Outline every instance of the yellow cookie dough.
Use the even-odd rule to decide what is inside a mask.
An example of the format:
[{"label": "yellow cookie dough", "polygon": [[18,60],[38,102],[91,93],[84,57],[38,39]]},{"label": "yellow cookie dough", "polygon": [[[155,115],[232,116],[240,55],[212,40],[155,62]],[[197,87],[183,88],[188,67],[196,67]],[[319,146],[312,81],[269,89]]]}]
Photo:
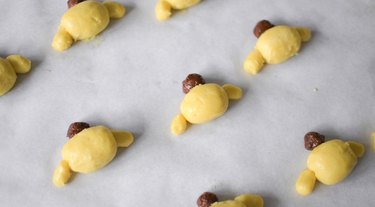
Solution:
[{"label": "yellow cookie dough", "polygon": [[14,85],[16,81],[17,77],[17,73],[26,73],[30,71],[31,67],[31,61],[26,58],[19,55],[11,55],[4,59],[0,57],[0,96],[1,96],[8,92]]},{"label": "yellow cookie dough", "polygon": [[120,18],[124,16],[125,12],[125,7],[118,3],[110,1],[102,3],[95,1],[84,1],[72,7],[66,11],[61,20],[60,25],[58,31],[53,40],[52,45],[53,48],[58,51],[62,51],[68,49],[75,41],[82,40],[88,40],[93,38],[107,27],[111,18]]},{"label": "yellow cookie dough", "polygon": [[357,158],[363,156],[365,149],[363,145],[353,141],[347,142],[337,139],[335,139],[321,144],[312,150],[307,160],[307,168],[300,175],[296,182],[296,190],[299,194],[304,195],[308,195],[312,192],[315,185],[315,180],[317,180],[324,184],[329,185],[333,185],[338,183],[345,179],[353,170],[357,163]]},{"label": "yellow cookie dough", "polygon": [[374,151],[375,149],[375,132],[373,132],[372,135],[372,144]]},{"label": "yellow cookie dough", "polygon": [[311,31],[306,28],[294,28],[287,26],[275,26],[266,30],[265,32],[261,34],[259,38],[253,51],[249,54],[244,62],[244,67],[245,71],[251,74],[255,74],[259,73],[262,69],[265,63],[272,64],[276,64],[281,63],[285,61],[291,57],[296,55],[300,49],[301,45],[301,42],[305,42],[310,40],[311,36]]},{"label": "yellow cookie dough", "polygon": [[178,10],[186,9],[195,5],[199,3],[202,0],[159,0],[156,6],[155,11],[156,17],[159,21],[163,21],[169,19],[172,14],[172,11],[173,9]]},{"label": "yellow cookie dough", "polygon": [[217,84],[213,83],[204,84],[198,85],[191,89],[185,96],[180,106],[180,110],[181,114],[177,115],[172,122],[171,127],[171,132],[176,135],[181,134],[187,130],[188,123],[195,124],[199,124],[207,122],[217,118],[223,115],[227,111],[229,99],[234,99],[236,100],[242,98],[242,91],[240,88],[233,85],[227,84],[222,87]]},{"label": "yellow cookie dough", "polygon": [[60,187],[64,186],[69,180],[71,176],[71,172],[88,173],[98,170],[108,164],[114,157],[117,151],[117,147],[127,147],[133,143],[133,136],[130,132],[122,131],[112,131],[106,127],[102,126],[95,126],[83,130],[71,138],[63,147],[61,153],[63,159],[55,170],[53,177],[53,182],[55,186]]},{"label": "yellow cookie dough", "polygon": [[224,201],[220,202],[216,202],[211,205],[211,207],[263,207],[264,203],[262,197],[258,195],[250,194],[244,194],[239,196],[238,196],[233,200]]}]

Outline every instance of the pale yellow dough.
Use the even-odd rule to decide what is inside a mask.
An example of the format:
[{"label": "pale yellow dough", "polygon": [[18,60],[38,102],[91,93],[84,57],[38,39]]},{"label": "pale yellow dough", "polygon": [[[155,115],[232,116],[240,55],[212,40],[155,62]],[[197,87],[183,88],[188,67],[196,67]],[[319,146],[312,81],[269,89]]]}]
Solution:
[{"label": "pale yellow dough", "polygon": [[307,169],[302,172],[296,183],[296,189],[298,193],[302,195],[306,195],[310,194],[313,190],[315,183],[315,178],[322,183],[328,185],[333,185],[339,183],[349,175],[357,164],[357,158],[363,156],[365,149],[363,145],[359,143],[351,141],[349,142],[345,142],[341,140],[336,139],[324,143],[320,145],[313,149],[309,156],[307,160]]},{"label": "pale yellow dough", "polygon": [[74,41],[91,39],[104,30],[108,25],[111,18],[121,18],[125,13],[125,8],[121,4],[114,2],[105,2],[103,3],[95,1],[84,1],[74,6],[65,12],[61,20],[60,25],[58,31],[53,40],[52,45],[53,48],[58,51],[62,51],[68,49],[74,42]]},{"label": "pale yellow dough", "polygon": [[236,197],[234,200],[239,201],[243,203],[248,207],[262,207],[264,206],[264,202],[262,197],[258,195],[254,194],[243,194],[241,195]]},{"label": "pale yellow dough", "polygon": [[186,9],[195,5],[199,3],[202,0],[159,0],[155,8],[155,12],[156,18],[160,21],[166,20],[169,19],[172,14],[172,10],[174,9],[177,10]]},{"label": "pale yellow dough", "polygon": [[189,122],[195,124],[205,123],[214,119],[224,114],[228,107],[228,98],[227,94],[223,88],[217,84],[209,83],[210,84],[199,85],[193,88],[190,92],[185,95],[185,97],[180,106],[181,113],[185,118]]},{"label": "pale yellow dough", "polygon": [[375,149],[375,132],[373,132],[372,135],[372,145],[374,151]]},{"label": "pale yellow dough", "polygon": [[199,124],[207,122],[217,118],[223,115],[227,110],[229,102],[229,99],[237,100],[242,98],[242,90],[238,87],[230,84],[226,84],[222,86],[214,83],[209,83],[196,86],[190,90],[190,92],[186,94],[180,106],[180,110],[181,114],[177,115],[173,120],[171,126],[171,132],[175,135],[181,134],[186,131],[189,123],[194,124]]},{"label": "pale yellow dough", "polygon": [[224,201],[220,202],[216,202],[211,205],[211,207],[263,207],[264,203],[262,197],[258,195],[252,194],[244,194],[239,196],[238,196],[233,200]]},{"label": "pale yellow dough", "polygon": [[309,41],[311,37],[311,31],[306,28],[294,28],[287,26],[275,26],[265,31],[259,38],[253,51],[249,54],[244,63],[244,67],[245,71],[251,74],[257,74],[262,70],[264,63],[272,64],[276,64],[281,63],[294,56],[297,54],[301,47],[301,42],[305,41]]},{"label": "pale yellow dough", "polygon": [[316,178],[315,173],[312,171],[308,169],[305,169],[300,175],[296,182],[296,187],[295,185],[296,190],[300,195],[304,195],[305,196],[311,194],[315,186]]},{"label": "pale yellow dough", "polygon": [[17,78],[17,73],[26,73],[30,71],[31,67],[31,61],[26,58],[19,55],[11,55],[4,59],[0,57],[0,96],[1,96],[5,94],[9,91],[11,90],[15,83]]},{"label": "pale yellow dough", "polygon": [[211,205],[211,207],[248,207],[243,203],[239,201],[231,200],[229,201],[227,201],[217,202]]},{"label": "pale yellow dough", "polygon": [[130,132],[122,131],[113,131],[103,126],[95,126],[83,130],[70,139],[63,147],[61,153],[63,159],[60,164],[56,169],[53,178],[53,183],[59,188],[69,181],[71,175],[71,171],[83,173],[89,173],[98,170],[108,164],[114,157],[117,151],[117,147],[127,147],[132,144],[134,138]]}]

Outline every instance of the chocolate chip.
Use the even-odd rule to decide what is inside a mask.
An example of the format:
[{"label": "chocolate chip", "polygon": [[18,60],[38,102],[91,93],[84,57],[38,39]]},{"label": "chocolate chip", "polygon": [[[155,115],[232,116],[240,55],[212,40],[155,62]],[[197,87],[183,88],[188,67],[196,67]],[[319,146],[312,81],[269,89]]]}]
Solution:
[{"label": "chocolate chip", "polygon": [[80,132],[86,128],[88,128],[91,126],[87,123],[83,122],[75,122],[71,124],[70,124],[69,128],[67,132],[67,137],[72,138],[72,137]]},{"label": "chocolate chip", "polygon": [[84,1],[86,0],[68,0],[67,4],[68,6],[68,8],[70,8],[79,3]]},{"label": "chocolate chip", "polygon": [[260,37],[262,33],[271,28],[275,26],[272,24],[267,20],[262,20],[258,22],[254,28],[253,32],[256,37],[258,38]]},{"label": "chocolate chip", "polygon": [[316,147],[321,144],[325,141],[325,136],[322,135],[316,132],[309,132],[304,136],[304,140],[305,148],[308,150],[312,150]]},{"label": "chocolate chip", "polygon": [[198,198],[197,203],[198,207],[210,207],[210,205],[218,201],[218,200],[217,196],[213,193],[209,192],[206,192],[204,193]]},{"label": "chocolate chip", "polygon": [[193,74],[189,74],[183,82],[182,81],[183,86],[182,88],[184,93],[186,94],[187,93],[194,87],[200,84],[205,84],[205,81],[201,75],[194,73]]}]

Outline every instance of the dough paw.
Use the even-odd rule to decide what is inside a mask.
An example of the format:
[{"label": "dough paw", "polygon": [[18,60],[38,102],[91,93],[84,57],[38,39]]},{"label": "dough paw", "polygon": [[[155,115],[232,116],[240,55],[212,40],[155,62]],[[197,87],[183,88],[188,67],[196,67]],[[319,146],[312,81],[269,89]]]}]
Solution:
[{"label": "dough paw", "polygon": [[169,19],[172,13],[172,9],[171,5],[167,2],[163,0],[160,0],[156,6],[155,11],[156,16],[157,20],[162,21]]}]

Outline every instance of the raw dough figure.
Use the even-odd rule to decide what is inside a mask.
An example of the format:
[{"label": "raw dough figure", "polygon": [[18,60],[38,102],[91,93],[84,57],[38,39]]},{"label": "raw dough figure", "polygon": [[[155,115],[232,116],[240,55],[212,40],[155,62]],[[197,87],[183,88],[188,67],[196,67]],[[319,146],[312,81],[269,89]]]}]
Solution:
[{"label": "raw dough figure", "polygon": [[109,163],[114,157],[117,151],[117,147],[127,147],[133,143],[133,136],[130,132],[124,131],[112,131],[106,127],[102,126],[96,126],[84,129],[72,137],[63,147],[61,153],[63,158],[58,167],[55,169],[53,177],[53,182],[56,187],[62,187],[68,182],[71,176],[72,172],[87,173],[93,172],[100,169]]},{"label": "raw dough figure", "polygon": [[207,122],[217,118],[223,115],[226,111],[228,107],[229,99],[237,100],[242,98],[242,92],[241,88],[235,86],[230,84],[226,84],[222,86],[214,83],[210,83],[206,84],[201,84],[197,85],[190,90],[186,95],[180,106],[180,114],[176,116],[172,122],[171,127],[171,132],[176,135],[181,134],[187,130],[188,123],[195,124],[199,124]]},{"label": "raw dough figure", "polygon": [[197,203],[198,207],[262,207],[264,206],[264,202],[262,197],[258,195],[254,194],[243,194],[236,197],[232,200],[222,201],[219,202],[217,196],[214,194],[210,192],[205,192],[198,198]]},{"label": "raw dough figure", "polygon": [[61,20],[60,25],[58,31],[53,40],[52,45],[53,48],[58,51],[62,51],[70,48],[74,41],[83,40],[88,40],[93,38],[107,27],[111,18],[120,18],[124,16],[125,12],[125,8],[120,4],[115,2],[109,1],[103,3],[91,0],[82,2],[72,7],[66,11]]},{"label": "raw dough figure", "polygon": [[244,70],[249,73],[255,75],[261,71],[265,63],[272,64],[276,64],[281,63],[285,61],[291,57],[296,55],[300,49],[301,45],[301,42],[306,42],[310,40],[311,36],[311,31],[307,28],[295,28],[283,25],[279,26],[273,26],[268,21],[264,20],[259,22],[255,28],[254,33],[258,31],[259,25],[265,22],[269,23],[271,26],[264,28],[261,31],[259,38],[253,51],[251,51],[244,62]]},{"label": "raw dough figure", "polygon": [[359,143],[352,141],[343,141],[338,139],[334,139],[323,143],[314,148],[310,154],[307,160],[307,169],[302,171],[296,183],[296,191],[301,195],[309,195],[313,190],[315,185],[316,179],[322,183],[328,185],[333,185],[338,183],[345,179],[352,171],[356,165],[358,158],[362,157],[364,153],[365,149],[363,145]]}]

